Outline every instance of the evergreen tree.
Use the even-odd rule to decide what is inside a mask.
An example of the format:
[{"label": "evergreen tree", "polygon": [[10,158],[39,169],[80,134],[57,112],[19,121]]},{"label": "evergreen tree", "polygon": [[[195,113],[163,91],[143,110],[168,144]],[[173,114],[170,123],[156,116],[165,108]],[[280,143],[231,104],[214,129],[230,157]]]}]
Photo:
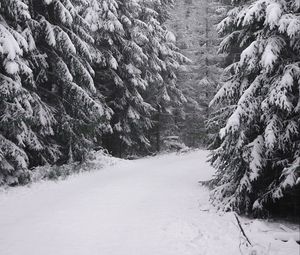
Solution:
[{"label": "evergreen tree", "polygon": [[38,165],[79,161],[83,161],[90,149],[101,146],[107,148],[114,153],[122,156],[122,152],[145,151],[151,146],[148,131],[153,125],[154,116],[158,105],[164,110],[173,105],[180,104],[184,99],[181,91],[177,88],[175,70],[184,59],[174,44],[174,36],[163,27],[162,23],[167,17],[167,7],[172,1],[164,1],[70,0],[46,0],[42,1],[30,0],[0,0],[0,138],[0,184],[14,184],[30,181],[30,168]]},{"label": "evergreen tree", "polygon": [[53,126],[56,122],[53,115],[53,109],[45,104],[41,99],[38,93],[38,85],[36,81],[37,70],[45,61],[45,57],[39,53],[36,47],[31,26],[31,18],[28,5],[21,1],[17,0],[4,0],[0,2],[0,118],[0,184],[14,184],[28,181],[29,176],[28,169],[30,161],[35,161],[35,163],[41,163],[52,162],[58,159],[59,153],[49,137],[53,135]]},{"label": "evergreen tree", "polygon": [[88,4],[84,1],[63,1],[53,0],[55,1],[33,2],[32,7],[33,17],[37,20],[34,24],[36,31],[36,43],[43,53],[47,55],[47,67],[45,71],[46,80],[42,81],[40,85],[40,89],[45,92],[44,99],[47,103],[53,105],[56,109],[57,128],[55,138],[58,143],[62,148],[64,158],[70,161],[75,160],[82,160],[89,148],[93,147],[103,132],[110,132],[110,127],[108,122],[110,118],[110,111],[106,106],[100,92],[96,88],[93,77],[94,71],[91,66],[94,59],[98,57],[93,48],[94,40],[91,35],[89,24],[82,18],[81,13]]},{"label": "evergreen tree", "polygon": [[[176,45],[176,39],[174,34],[166,29],[163,23],[168,16],[168,9],[172,5],[172,1],[153,2],[149,1],[144,1],[144,6],[142,14],[142,19],[148,26],[146,36],[148,39],[148,43],[144,45],[143,49],[148,59],[146,64],[148,68],[145,73],[149,85],[146,94],[147,101],[152,105],[155,110],[154,114],[152,115],[153,127],[151,131],[156,135],[150,137],[155,148],[158,152],[162,141],[162,137],[178,133],[176,121],[176,117],[180,114],[186,99],[177,83],[177,72],[181,64],[188,62],[190,61],[180,53]],[[153,139],[154,137],[156,141],[154,143]]]},{"label": "evergreen tree", "polygon": [[106,145],[112,153],[121,156],[124,151],[141,151],[150,146],[149,135],[147,138],[147,131],[153,126],[152,117],[158,103],[157,95],[170,101],[167,89],[171,93],[181,96],[174,82],[176,78],[174,70],[178,65],[179,57],[184,58],[177,51],[173,42],[170,43],[169,32],[163,28],[158,20],[159,15],[154,9],[158,3],[153,4],[152,1],[130,1],[99,0],[91,2],[85,14],[86,19],[94,29],[97,47],[104,53],[105,64],[98,65],[98,71],[95,78],[101,83],[107,103],[113,110],[114,114],[112,120],[113,134],[106,137]]},{"label": "evergreen tree", "polygon": [[0,148],[0,183],[13,184],[28,181],[29,175],[28,168],[37,165],[62,161],[82,160],[88,149],[99,143],[95,140],[104,132],[109,131],[110,110],[106,107],[101,95],[95,86],[93,78],[94,72],[90,65],[95,57],[89,52],[93,52],[93,39],[90,34],[89,27],[80,14],[85,1],[32,1],[26,2],[18,0],[2,0],[0,4],[0,66],[1,70],[0,111],[0,135],[1,139]]},{"label": "evergreen tree", "polygon": [[[233,62],[227,69],[231,76],[216,95],[212,103],[222,102],[230,112],[225,124],[220,131],[222,142],[220,146],[212,152],[211,159],[212,164],[217,168],[217,175],[213,182],[216,187],[211,195],[215,203],[221,202],[221,206],[226,209],[234,209],[244,213],[259,213],[267,209],[274,209],[278,205],[287,201],[287,199],[297,201],[297,190],[299,190],[300,152],[300,110],[299,80],[300,74],[299,58],[300,48],[300,23],[299,16],[300,6],[299,1],[291,0],[257,0],[255,1],[233,1],[237,6],[230,11],[227,16],[219,25],[220,32],[227,35],[221,45],[221,52],[234,52],[239,56],[233,57]],[[287,204],[286,203],[287,210],[295,205]],[[237,54],[236,47],[242,54]]]},{"label": "evergreen tree", "polygon": [[[218,48],[222,39],[218,35],[216,26],[226,15],[227,8],[222,1],[212,0],[207,0],[205,8],[206,17],[205,18],[205,31],[200,38],[202,45],[202,50],[204,53],[201,60],[203,67],[200,75],[199,86],[202,88],[200,97],[201,101],[202,114],[205,116],[206,132],[204,143],[210,146],[210,148],[215,146],[218,142],[218,132],[220,111],[223,111],[218,107],[214,107],[209,104],[217,91],[222,85],[223,80],[226,78],[222,76],[226,55],[218,52]],[[213,26],[209,25],[213,23]]]},{"label": "evergreen tree", "polygon": [[232,59],[233,54],[229,53],[226,54],[218,49],[220,44],[222,41],[222,37],[217,34],[217,29],[211,29],[209,25],[210,23],[217,24],[226,17],[230,0],[225,1],[212,0],[214,1],[207,1],[206,12],[207,15],[206,20],[205,36],[201,38],[205,42],[203,46],[205,54],[203,59],[204,63],[204,76],[199,82],[203,88],[202,101],[204,104],[204,114],[206,117],[206,133],[207,131],[206,142],[211,150],[220,146],[219,131],[224,125],[229,114],[231,113],[230,108],[223,104],[217,106],[209,103],[223,83],[228,77],[230,74],[224,72],[224,68],[229,62],[232,63],[231,57]]},{"label": "evergreen tree", "polygon": [[98,0],[90,2],[90,7],[85,14],[86,19],[92,26],[95,32],[97,48],[101,50],[104,54],[105,63],[98,65],[97,79],[103,84],[102,88],[108,105],[110,106],[114,113],[111,124],[114,132],[106,138],[106,145],[113,154],[122,155],[123,147],[129,147],[136,146],[138,141],[147,144],[148,142],[144,136],[143,131],[151,126],[149,111],[152,107],[145,102],[140,93],[146,88],[147,83],[143,76],[140,68],[145,62],[147,58],[139,44],[143,43],[143,36],[140,32],[144,25],[138,18],[141,8],[140,4],[135,1]]}]

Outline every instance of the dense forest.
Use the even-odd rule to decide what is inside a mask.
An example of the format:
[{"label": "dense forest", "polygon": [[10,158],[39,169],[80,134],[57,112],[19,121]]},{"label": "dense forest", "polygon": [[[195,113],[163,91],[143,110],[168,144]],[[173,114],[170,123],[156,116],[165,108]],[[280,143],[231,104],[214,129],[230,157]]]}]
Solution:
[{"label": "dense forest", "polygon": [[[216,169],[216,175],[208,184],[212,188],[211,201],[220,209],[266,217],[271,212],[283,215],[290,213],[296,215],[299,211],[300,155],[300,0],[206,0],[201,12],[193,12],[193,1],[157,0],[0,0],[0,185],[12,186],[29,183],[33,169],[38,166],[84,162],[92,150],[104,150],[115,157],[140,156],[151,155],[164,149],[164,139],[173,138],[191,147],[206,147],[211,150],[209,160]],[[177,17],[170,20],[170,12],[174,5],[190,5],[190,13],[178,13]],[[195,37],[189,37],[189,31],[193,31]]]},{"label": "dense forest", "polygon": [[104,148],[114,155],[121,156],[135,152],[144,155],[150,152],[152,147],[157,147],[156,132],[159,122],[157,113],[179,108],[186,99],[176,85],[176,71],[180,64],[188,60],[175,47],[175,36],[162,25],[168,16],[167,9],[171,6],[171,1],[133,1],[97,0],[89,1],[53,0],[41,1],[1,0],[0,44],[1,62],[0,128],[1,172],[0,183],[14,184],[27,182],[29,169],[38,165],[79,161],[83,161],[90,149]]}]

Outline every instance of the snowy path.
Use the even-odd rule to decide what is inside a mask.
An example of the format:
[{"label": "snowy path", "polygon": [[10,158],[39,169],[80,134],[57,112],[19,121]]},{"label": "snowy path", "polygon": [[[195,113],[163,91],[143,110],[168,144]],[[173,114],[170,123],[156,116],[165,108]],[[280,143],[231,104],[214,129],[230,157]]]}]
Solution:
[{"label": "snowy path", "polygon": [[22,187],[0,194],[0,255],[7,255],[183,255],[197,255],[240,254],[239,247],[240,234],[235,224],[232,214],[219,215],[213,210],[209,210],[208,197],[208,191],[197,183],[198,180],[206,180],[212,175],[213,171],[205,161],[207,152],[203,151],[197,151],[183,155],[173,154],[134,161],[122,161],[116,165],[99,171],[86,173],[71,177],[64,181],[56,182],[47,182],[35,184],[30,187]]}]

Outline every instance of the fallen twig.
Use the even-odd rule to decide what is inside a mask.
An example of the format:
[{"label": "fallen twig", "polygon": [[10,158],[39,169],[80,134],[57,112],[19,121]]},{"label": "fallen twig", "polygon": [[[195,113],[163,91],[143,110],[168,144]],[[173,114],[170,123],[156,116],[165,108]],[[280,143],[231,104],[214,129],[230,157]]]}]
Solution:
[{"label": "fallen twig", "polygon": [[235,213],[234,215],[237,221],[239,227],[241,231],[241,232],[245,238],[247,242],[248,242],[251,247],[252,245],[252,244],[249,239],[245,233],[244,229],[242,227],[239,219],[237,215]]}]

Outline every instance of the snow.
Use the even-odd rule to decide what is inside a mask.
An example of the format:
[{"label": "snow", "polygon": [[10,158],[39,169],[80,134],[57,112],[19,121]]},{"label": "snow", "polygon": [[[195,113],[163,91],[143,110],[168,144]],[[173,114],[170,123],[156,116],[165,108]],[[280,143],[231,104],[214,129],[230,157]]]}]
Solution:
[{"label": "snow", "polygon": [[285,43],[283,39],[278,36],[276,36],[268,38],[267,43],[267,44],[261,57],[261,63],[264,68],[268,71],[272,71],[274,67],[274,63],[278,60],[280,53],[285,46]]},{"label": "snow", "polygon": [[[5,56],[3,63],[5,70],[10,74],[16,74],[19,70],[19,64],[15,61],[18,61],[18,56],[23,54],[23,52],[18,43],[13,36],[7,29],[7,28],[0,24],[0,54],[6,55]],[[20,42],[24,48],[29,46],[22,41],[20,41]],[[22,38],[20,35],[18,39]]]},{"label": "snow", "polygon": [[131,64],[125,65],[125,67],[126,69],[129,74],[136,75],[140,75],[142,73],[141,70],[140,70],[134,66],[134,65],[130,63]]},{"label": "snow", "polygon": [[17,73],[19,70],[19,66],[16,62],[12,61],[6,61],[5,65],[5,69],[8,74],[12,74],[12,75]]},{"label": "snow", "polygon": [[[131,161],[119,160],[116,164],[93,171],[71,176],[67,180],[55,182],[40,182],[27,187],[13,188],[0,193],[0,255],[54,255],[100,255],[197,255],[236,255],[241,254],[239,248],[242,238],[233,213],[219,213],[209,205],[209,191],[204,187],[198,184],[198,181],[208,180],[215,171],[206,163],[207,151],[196,150],[185,154],[168,154]],[[254,221],[242,218],[241,223],[253,244],[252,248],[244,247],[248,254],[297,255],[299,250],[299,246],[291,237],[287,243],[276,239],[271,232],[278,238],[281,228],[271,223],[267,225],[264,221]]]},{"label": "snow", "polygon": [[279,131],[276,128],[276,121],[278,121],[278,119],[276,115],[274,115],[270,121],[269,121],[265,130],[264,136],[265,144],[266,148],[269,150],[273,150],[276,144],[276,133]]},{"label": "snow", "polygon": [[112,56],[111,56],[109,60],[109,66],[115,70],[117,70],[118,66],[118,63],[116,59]]},{"label": "snow", "polygon": [[176,36],[170,31],[168,31],[166,35],[166,40],[172,43],[176,43]]},{"label": "snow", "polygon": [[57,15],[62,23],[69,26],[73,23],[73,18],[71,14],[61,2],[57,1],[55,1],[55,10],[57,13]]},{"label": "snow", "polygon": [[282,15],[282,16],[278,23],[279,23],[279,31],[282,33],[287,32],[287,33],[291,39],[292,38],[294,37],[299,33],[300,27],[300,22],[296,15],[287,13],[289,14],[287,14]]},{"label": "snow", "polygon": [[48,5],[52,3],[52,0],[44,0],[44,2]]},{"label": "snow", "polygon": [[140,119],[140,115],[139,114],[133,107],[129,106],[127,115],[129,119]]},{"label": "snow", "polygon": [[239,129],[240,125],[240,114],[238,110],[236,110],[230,117],[227,122],[225,127],[221,129],[219,133],[220,133],[220,137],[223,139],[228,132],[235,132]]},{"label": "snow", "polygon": [[282,6],[278,3],[271,3],[271,4],[267,6],[266,11],[266,19],[265,23],[269,24],[270,28],[272,29],[277,25],[278,25],[279,20],[282,15]]},{"label": "snow", "polygon": [[248,145],[249,147],[253,147],[251,149],[251,158],[249,166],[251,171],[249,178],[251,182],[255,180],[259,177],[259,173],[263,167],[264,162],[265,164],[263,157],[262,157],[264,150],[263,152],[264,141],[263,137],[260,135],[255,138],[253,142]]}]

